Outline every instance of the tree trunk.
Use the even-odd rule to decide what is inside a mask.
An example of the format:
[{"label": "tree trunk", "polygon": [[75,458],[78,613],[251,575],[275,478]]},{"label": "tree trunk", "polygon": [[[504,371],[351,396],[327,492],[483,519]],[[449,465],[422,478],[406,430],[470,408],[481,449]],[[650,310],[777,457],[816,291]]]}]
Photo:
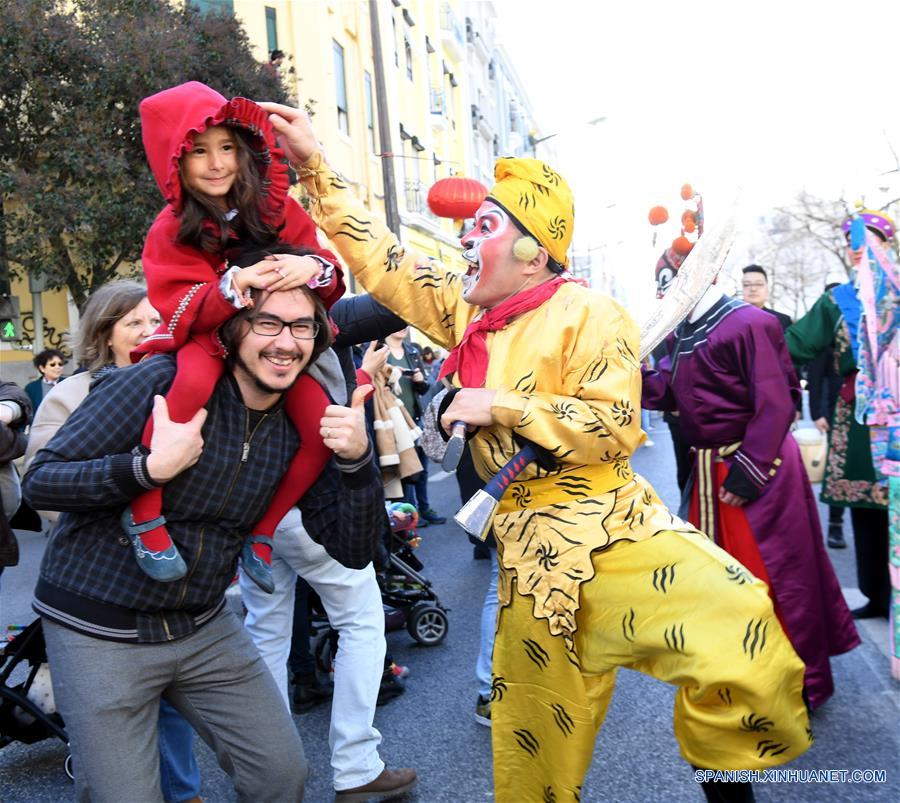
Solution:
[{"label": "tree trunk", "polygon": [[79,274],[59,233],[53,233],[48,236],[50,244],[63,266],[63,273],[65,277],[65,285],[71,294],[76,305],[81,308],[88,294],[83,278]]}]

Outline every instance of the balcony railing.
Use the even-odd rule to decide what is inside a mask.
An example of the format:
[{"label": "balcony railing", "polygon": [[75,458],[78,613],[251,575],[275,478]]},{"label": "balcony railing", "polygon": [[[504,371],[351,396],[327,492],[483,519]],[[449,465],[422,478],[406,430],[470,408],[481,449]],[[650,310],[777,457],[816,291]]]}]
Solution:
[{"label": "balcony railing", "polygon": [[419,181],[414,181],[406,180],[404,183],[404,192],[407,211],[421,214],[424,213],[426,208],[423,191],[423,184]]},{"label": "balcony railing", "polygon": [[456,43],[460,48],[464,45],[465,37],[463,26],[448,3],[442,3],[440,22],[442,30],[450,34]]},{"label": "balcony railing", "polygon": [[466,42],[476,48],[486,64],[492,57],[493,41],[488,42],[488,38],[493,39],[492,33],[486,30],[484,34],[478,29],[474,20],[470,17],[466,17],[465,26],[465,34]]}]

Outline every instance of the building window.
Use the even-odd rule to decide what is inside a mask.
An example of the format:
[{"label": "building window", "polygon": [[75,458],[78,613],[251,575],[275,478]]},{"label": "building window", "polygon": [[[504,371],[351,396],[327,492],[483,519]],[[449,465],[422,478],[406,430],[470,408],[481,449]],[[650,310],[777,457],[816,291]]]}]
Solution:
[{"label": "building window", "polygon": [[276,9],[271,7],[265,6],[265,12],[266,28],[267,36],[268,50],[270,53],[278,49],[277,22]]},{"label": "building window", "polygon": [[233,14],[234,10],[233,0],[187,0],[186,6],[196,9],[202,13],[212,12]]},{"label": "building window", "polygon": [[395,62],[395,66],[399,68],[399,47],[398,40],[396,19],[392,18],[392,27],[394,50]]},{"label": "building window", "polygon": [[343,133],[349,135],[349,128],[348,105],[346,85],[344,54],[344,48],[337,42],[333,40],[333,51],[338,129]]},{"label": "building window", "polygon": [[373,95],[373,81],[371,76],[366,70],[364,73],[364,80],[366,107],[367,127],[370,147],[372,152],[376,154],[375,120]]},{"label": "building window", "polygon": [[410,42],[408,38],[404,36],[404,47],[406,66],[406,72],[409,80],[413,80],[413,56]]},{"label": "building window", "polygon": [[420,171],[420,162],[417,150],[412,150],[408,147],[408,143],[404,142],[404,152],[406,165],[405,170],[406,178],[405,185],[406,207],[409,212],[418,213],[423,213],[425,209]]},{"label": "building window", "polygon": [[433,86],[430,91],[431,103],[431,113],[438,115],[446,115],[446,108],[445,97],[443,87]]},{"label": "building window", "polygon": [[421,212],[423,207],[422,188],[420,176],[420,166],[418,156],[420,149],[425,150],[419,143],[417,138],[411,135],[406,129],[402,122],[399,127],[402,155],[402,167],[404,175],[404,191],[406,208],[410,212]]}]

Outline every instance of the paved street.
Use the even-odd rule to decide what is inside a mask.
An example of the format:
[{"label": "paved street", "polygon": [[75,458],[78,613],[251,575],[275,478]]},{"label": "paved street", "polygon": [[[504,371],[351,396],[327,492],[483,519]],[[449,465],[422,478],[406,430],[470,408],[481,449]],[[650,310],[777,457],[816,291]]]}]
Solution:
[{"label": "paved street", "polygon": [[[450,631],[445,644],[435,648],[416,647],[404,630],[388,634],[388,642],[397,662],[411,667],[405,694],[377,711],[376,723],[384,735],[382,756],[391,766],[415,766],[421,776],[417,792],[407,799],[427,803],[465,803],[492,799],[490,732],[474,722],[475,684],[473,676],[481,604],[490,569],[486,561],[473,561],[471,546],[454,524],[423,529],[423,544],[418,553],[442,602],[450,608]],[[884,646],[887,626],[882,620],[862,630],[863,646],[833,661],[837,690],[833,699],[812,718],[817,743],[791,769],[886,769],[886,784],[758,784],[755,790],[758,801],[894,801],[900,779],[900,736],[897,725],[900,708],[900,687],[890,680]],[[671,723],[672,689],[633,672],[623,670],[582,796],[583,801],[703,801],[689,767],[679,757]],[[49,740],[30,746],[15,744],[0,750],[0,800],[7,803],[69,800],[72,788],[61,767],[66,751],[62,744]],[[32,533],[21,533],[22,563],[2,576],[0,625],[31,622],[29,600],[45,538]],[[328,708],[322,706],[296,718],[313,770],[306,799],[317,802],[332,800],[327,738]],[[649,478],[668,505],[678,504],[668,431],[659,423],[651,434],[656,446],[640,450],[634,461],[635,469]],[[211,803],[235,800],[229,781],[204,745],[197,747],[203,770],[205,800]],[[455,479],[436,473],[431,484],[433,506],[449,516],[459,505]],[[830,552],[850,603],[858,605],[852,549]],[[848,516],[844,527],[849,541],[851,536]],[[129,803],[126,789],[121,800]]]}]

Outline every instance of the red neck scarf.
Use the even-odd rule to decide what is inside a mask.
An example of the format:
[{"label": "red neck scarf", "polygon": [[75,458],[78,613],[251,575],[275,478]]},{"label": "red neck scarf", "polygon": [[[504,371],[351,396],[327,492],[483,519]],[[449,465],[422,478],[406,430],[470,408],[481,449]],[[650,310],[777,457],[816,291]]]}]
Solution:
[{"label": "red neck scarf", "polygon": [[479,319],[469,324],[461,340],[450,352],[444,362],[439,375],[440,378],[455,373],[462,386],[478,388],[484,386],[488,365],[488,353],[486,345],[486,334],[504,329],[513,318],[535,309],[545,303],[567,280],[562,277],[557,277],[534,287],[518,293],[488,311]]}]

